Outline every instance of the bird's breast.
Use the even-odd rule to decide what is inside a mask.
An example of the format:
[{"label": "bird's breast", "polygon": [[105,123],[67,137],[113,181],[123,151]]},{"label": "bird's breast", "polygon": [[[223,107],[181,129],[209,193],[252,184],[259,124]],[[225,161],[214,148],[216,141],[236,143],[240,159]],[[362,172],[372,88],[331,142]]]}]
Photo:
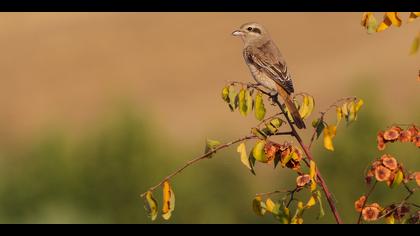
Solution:
[{"label": "bird's breast", "polygon": [[251,64],[248,64],[250,71],[253,76],[254,79],[260,84],[266,88],[274,92],[274,91],[276,92],[277,91],[277,87],[275,82],[262,71],[258,69],[258,68]]}]

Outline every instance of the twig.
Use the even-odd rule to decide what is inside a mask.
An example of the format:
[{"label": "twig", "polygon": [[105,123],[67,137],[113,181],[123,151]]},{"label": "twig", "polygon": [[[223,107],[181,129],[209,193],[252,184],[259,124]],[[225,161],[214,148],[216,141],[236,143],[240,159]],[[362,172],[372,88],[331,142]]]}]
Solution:
[{"label": "twig", "polygon": [[[335,219],[338,224],[342,224],[343,223],[335,206],[334,201],[330,192],[319,170],[319,168],[318,167],[316,171],[317,173],[317,177],[318,181],[322,187],[330,207]],[[288,116],[289,115],[284,115],[292,131],[293,135],[299,143],[306,155],[309,160],[314,160],[312,155],[310,151],[305,145],[302,139],[297,132],[293,124],[293,123]],[[281,110],[283,114],[287,114],[286,113],[283,107],[278,100],[277,96],[272,98],[274,102],[275,100],[275,102]]]},{"label": "twig", "polygon": [[194,164],[202,160],[206,159],[213,154],[220,150],[228,147],[239,142],[243,141],[258,138],[254,135],[249,135],[227,143],[220,145],[214,149],[198,157],[193,159],[188,162],[182,167],[175,171],[171,174],[166,177],[160,182],[156,185],[152,187],[151,187],[145,192],[139,196],[143,198],[146,195],[148,191],[153,191],[157,188],[161,186],[165,181],[169,180],[175,176],[180,173],[189,166]]},{"label": "twig", "polygon": [[227,82],[231,85],[235,85],[236,84],[244,86],[253,88],[270,97],[271,97],[271,94],[260,88],[259,84],[248,83],[244,82],[236,81],[229,81]]},{"label": "twig", "polygon": [[255,195],[258,196],[268,196],[276,194],[280,194],[289,193],[293,191],[287,190],[275,190],[277,191],[273,191],[264,193],[259,193]]},{"label": "twig", "polygon": [[358,219],[357,224],[360,224],[361,222],[363,209],[364,209],[368,201],[368,199],[372,193],[376,186],[378,182],[379,181],[375,181],[375,182],[371,187],[368,192],[365,196],[365,200],[363,204],[362,205],[360,213]]},{"label": "twig", "polygon": [[[329,106],[323,111],[320,112],[321,115],[319,119],[320,122],[324,122],[324,118],[327,113],[333,108],[338,106],[337,104],[341,103],[345,101],[354,100],[358,99],[357,98],[353,96],[349,97],[344,97],[340,99],[339,99]],[[315,139],[317,132],[317,127],[315,127],[309,144],[308,149],[311,149],[312,145],[315,140]]]}]

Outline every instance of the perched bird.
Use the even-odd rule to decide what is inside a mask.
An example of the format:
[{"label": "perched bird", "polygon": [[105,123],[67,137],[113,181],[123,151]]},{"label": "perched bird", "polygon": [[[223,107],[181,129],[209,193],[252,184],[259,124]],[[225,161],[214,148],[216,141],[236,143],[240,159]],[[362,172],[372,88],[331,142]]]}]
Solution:
[{"label": "perched bird", "polygon": [[260,24],[254,22],[243,24],[240,28],[232,33],[233,36],[239,36],[244,43],[243,56],[255,80],[267,89],[269,89],[272,96],[276,96],[278,94],[281,96],[293,119],[295,124],[299,129],[306,128],[305,124],[298,111],[291,97],[294,90],[292,79],[290,74],[287,68],[286,63],[278,48],[272,40],[267,30]]}]

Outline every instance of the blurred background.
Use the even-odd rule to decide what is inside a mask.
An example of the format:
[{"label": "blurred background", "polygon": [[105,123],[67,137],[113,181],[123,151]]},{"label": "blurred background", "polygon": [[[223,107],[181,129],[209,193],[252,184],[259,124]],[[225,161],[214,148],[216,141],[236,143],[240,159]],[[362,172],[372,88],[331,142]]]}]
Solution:
[{"label": "blurred background", "polygon": [[[220,97],[220,92],[227,80],[252,81],[242,56],[242,42],[230,33],[246,21],[258,21],[266,26],[285,57],[294,78],[296,91],[310,92],[316,99],[316,110],[309,120],[337,99],[346,96],[356,96],[366,100],[357,121],[348,127],[340,126],[335,141],[336,151],[332,153],[323,149],[321,139],[314,146],[314,154],[346,223],[353,223],[358,219],[353,204],[364,191],[363,173],[367,165],[382,154],[376,149],[376,132],[393,123],[420,123],[420,84],[418,80],[419,55],[409,56],[410,46],[419,29],[420,20],[370,36],[360,25],[361,13],[0,13],[0,223],[151,223],[144,210],[139,194],[190,159],[203,153],[206,137],[224,142],[246,135],[256,122],[252,115],[244,119],[238,112],[232,113]],[[172,181],[177,201],[176,209],[171,220],[165,223],[276,223],[272,216],[258,217],[252,212],[251,203],[255,193],[293,187],[295,175],[289,170],[258,165],[254,177],[240,162],[235,146],[188,169]],[[397,157],[409,170],[420,170],[419,153],[413,144],[393,144],[386,150]],[[404,193],[402,187],[392,191],[384,187],[379,189],[371,199],[385,204],[399,199]],[[304,218],[307,223],[334,223],[326,204],[327,216],[316,221],[316,208]],[[312,130],[308,129],[301,134],[308,140]],[[161,196],[158,190],[156,197],[160,203]],[[382,19],[382,14],[377,14],[377,20]],[[159,217],[155,223],[164,223]],[[335,123],[335,113],[330,117]]]}]

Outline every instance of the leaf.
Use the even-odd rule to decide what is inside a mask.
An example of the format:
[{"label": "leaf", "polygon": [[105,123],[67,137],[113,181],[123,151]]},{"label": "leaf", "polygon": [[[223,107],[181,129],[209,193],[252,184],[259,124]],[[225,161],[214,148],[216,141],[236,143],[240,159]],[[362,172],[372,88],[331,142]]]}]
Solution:
[{"label": "leaf", "polygon": [[269,131],[270,134],[274,134],[277,133],[278,129],[271,124],[272,123],[268,123],[267,122],[266,127]]},{"label": "leaf", "polygon": [[262,200],[261,196],[258,196],[254,198],[252,204],[254,213],[258,215],[259,216],[264,216],[264,215],[266,212],[266,206],[264,202],[262,202]]},{"label": "leaf", "polygon": [[341,107],[337,107],[336,109],[337,119],[337,127],[338,125],[341,121],[341,120],[343,117],[343,113]]},{"label": "leaf", "polygon": [[256,160],[252,153],[254,152],[250,152],[249,158],[249,162],[251,167],[251,172],[253,175],[257,175],[256,174],[254,169]]},{"label": "leaf", "polygon": [[319,210],[320,210],[319,214],[317,218],[318,219],[322,218],[325,214],[323,207],[321,193],[318,189],[315,193],[319,204]]},{"label": "leaf", "polygon": [[384,18],[382,22],[379,26],[376,31],[379,32],[386,30],[389,26],[393,25],[399,27],[400,27],[402,22],[398,15],[398,12],[386,12],[384,16]]},{"label": "leaf", "polygon": [[265,202],[266,208],[267,211],[273,213],[271,214],[278,215],[279,213],[279,205],[275,203],[274,203],[270,198],[266,199],[266,204]]},{"label": "leaf", "polygon": [[398,12],[386,12],[386,15],[390,20],[392,24],[393,25],[399,27],[401,26],[402,22],[402,21],[398,15]]},{"label": "leaf", "polygon": [[271,120],[270,123],[271,125],[278,129],[278,128],[282,127],[280,126],[285,122],[281,119],[279,118],[275,118]]},{"label": "leaf", "polygon": [[175,204],[175,196],[171,187],[168,180],[163,183],[162,189],[163,187],[163,203],[162,216],[165,220],[169,220],[173,210],[174,212]]},{"label": "leaf", "polygon": [[254,106],[255,115],[256,119],[260,121],[264,119],[266,112],[266,111],[263,100],[262,93],[260,92],[259,91],[255,98],[255,108]]},{"label": "leaf", "polygon": [[267,135],[262,131],[257,128],[255,128],[255,127],[251,129],[251,133],[253,134],[260,139],[265,140],[267,137]]},{"label": "leaf", "polygon": [[158,213],[158,205],[156,200],[155,200],[151,191],[148,191],[145,196],[144,199],[144,205],[146,212],[147,210],[148,217],[150,217],[152,221],[156,220]]},{"label": "leaf", "polygon": [[360,110],[364,103],[365,102],[361,99],[360,98],[355,107],[356,113]]},{"label": "leaf", "polygon": [[322,119],[317,119],[312,122],[313,127],[316,128],[317,138],[317,140],[323,131],[325,127],[325,125]]},{"label": "leaf", "polygon": [[378,24],[376,19],[373,15],[372,12],[365,12],[362,17],[361,25],[365,27],[366,28],[368,33],[370,34],[375,32]]},{"label": "leaf", "polygon": [[332,139],[335,137],[336,133],[336,126],[334,125],[327,125],[324,129],[324,146],[327,150],[334,151],[334,149]]},{"label": "leaf", "polygon": [[252,112],[253,106],[253,99],[251,93],[251,91],[247,90],[246,93],[245,97],[247,110],[246,113],[248,114]]},{"label": "leaf", "polygon": [[390,216],[385,217],[385,220],[386,224],[395,224],[395,219],[393,215],[393,214],[388,215]]},{"label": "leaf", "polygon": [[267,143],[263,140],[257,141],[252,151],[252,154],[256,161],[263,162],[263,163],[267,163],[268,161],[268,159],[265,154],[264,148],[266,144]]},{"label": "leaf", "polygon": [[316,204],[316,200],[314,196],[311,196],[309,200],[306,204],[304,208],[307,209],[308,209],[315,205]]},{"label": "leaf", "polygon": [[245,143],[241,143],[237,148],[237,152],[240,153],[241,162],[250,170],[252,169],[250,163],[249,158],[247,154],[246,147]]},{"label": "leaf", "polygon": [[285,167],[288,162],[293,158],[293,155],[298,155],[294,152],[293,151],[289,152],[287,156],[285,156],[282,160],[281,158],[281,163],[282,167]]},{"label": "leaf", "polygon": [[347,117],[346,116],[347,120],[348,124],[349,124],[355,120],[356,118],[356,106],[354,102],[355,101],[350,101],[352,102],[347,103],[348,107],[348,113],[349,113]]},{"label": "leaf", "polygon": [[409,23],[413,22],[416,18],[420,16],[420,12],[410,12],[409,18],[408,21]]},{"label": "leaf", "polygon": [[349,114],[348,108],[348,104],[347,103],[343,103],[345,104],[342,104],[341,108],[344,119],[345,117],[347,121]]},{"label": "leaf", "polygon": [[247,114],[247,109],[248,111],[247,107],[246,96],[246,91],[245,89],[241,89],[238,96],[239,107],[239,111],[241,115],[246,116]]},{"label": "leaf", "polygon": [[411,48],[410,55],[413,55],[417,53],[419,48],[420,42],[420,33],[414,38]]},{"label": "leaf", "polygon": [[229,96],[228,94],[229,100],[229,106],[232,112],[233,111],[238,107],[238,94],[233,86],[229,86]]},{"label": "leaf", "polygon": [[[220,141],[209,139],[206,140],[205,152],[204,152],[205,154],[209,152],[214,150],[216,148],[221,144]],[[209,158],[213,156],[211,155],[210,155]]]},{"label": "leaf", "polygon": [[302,118],[303,119],[307,118],[312,112],[314,107],[314,100],[312,96],[304,95],[302,104],[299,108],[299,113]]},{"label": "leaf", "polygon": [[302,224],[303,222],[302,216],[304,209],[304,207],[303,202],[299,201],[298,200],[297,208],[295,214],[291,220],[291,224]]},{"label": "leaf", "polygon": [[403,179],[403,172],[400,170],[398,170],[398,171],[395,175],[394,179],[391,185],[391,188],[397,187],[400,183],[401,185],[401,183]]},{"label": "leaf", "polygon": [[316,164],[312,159],[310,162],[310,172],[309,174],[312,182],[311,183],[311,190],[312,192],[316,190],[317,185],[315,177],[316,177]]},{"label": "leaf", "polygon": [[221,94],[222,98],[225,102],[229,103],[229,87],[227,86],[225,87],[224,87]]}]

